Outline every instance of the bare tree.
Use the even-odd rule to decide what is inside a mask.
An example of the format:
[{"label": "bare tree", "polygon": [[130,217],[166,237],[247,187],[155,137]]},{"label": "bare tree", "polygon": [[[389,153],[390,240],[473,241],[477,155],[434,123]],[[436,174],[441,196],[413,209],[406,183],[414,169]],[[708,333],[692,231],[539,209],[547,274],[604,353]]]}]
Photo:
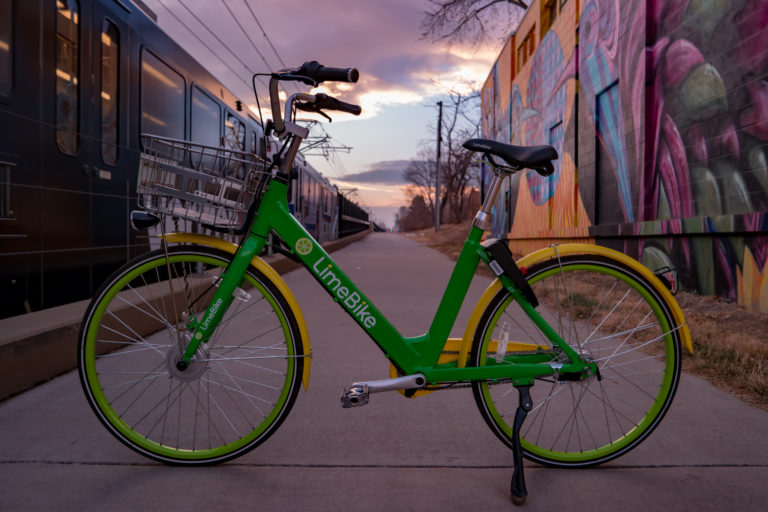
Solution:
[{"label": "bare tree", "polygon": [[[443,97],[442,141],[440,166],[441,190],[439,206],[441,219],[448,223],[461,222],[468,212],[467,203],[472,188],[479,183],[479,166],[476,155],[464,149],[463,144],[466,140],[479,136],[480,116],[479,93],[470,89],[466,84],[459,84],[447,90]],[[409,184],[405,191],[413,204],[417,196],[422,199],[426,208],[434,214],[435,171],[436,171],[434,137],[422,143],[416,158],[412,160],[404,172],[404,178]]]},{"label": "bare tree", "polygon": [[471,186],[478,183],[479,169],[476,156],[463,148],[463,143],[468,139],[480,136],[480,96],[478,91],[472,90],[466,83],[456,85],[446,91],[443,101],[442,146],[441,151],[443,156],[440,163],[441,185],[440,217],[447,222],[462,222],[465,209],[465,203],[468,196],[467,192]]},{"label": "bare tree", "polygon": [[419,195],[415,195],[412,199],[408,208],[398,216],[397,223],[397,228],[401,231],[411,231],[426,228],[433,225],[433,210],[428,208],[423,197]]},{"label": "bare tree", "polygon": [[444,40],[450,42],[464,42],[476,45],[486,42],[491,39],[505,39],[511,30],[516,26],[528,7],[525,1],[521,0],[430,0],[431,8],[428,8],[422,21],[422,37],[433,40]]},{"label": "bare tree", "polygon": [[424,143],[418,149],[416,158],[410,161],[403,174],[404,180],[410,184],[405,187],[406,196],[412,201],[415,197],[419,196],[424,199],[427,207],[434,217],[434,201],[435,173],[436,169],[435,160],[435,147]]}]

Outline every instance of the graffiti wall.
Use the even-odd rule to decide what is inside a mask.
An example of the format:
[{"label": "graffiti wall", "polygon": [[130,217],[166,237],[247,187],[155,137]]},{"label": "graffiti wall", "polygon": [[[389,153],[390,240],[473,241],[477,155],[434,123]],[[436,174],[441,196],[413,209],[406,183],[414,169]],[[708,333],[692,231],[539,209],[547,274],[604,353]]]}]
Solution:
[{"label": "graffiti wall", "polygon": [[676,267],[682,287],[705,294],[716,294],[768,312],[768,0],[536,0],[498,58],[483,89],[483,136],[518,145],[551,144],[560,154],[554,175],[544,178],[532,171],[516,176],[495,207],[494,235],[509,238],[513,251],[523,253],[555,242],[588,241],[622,250],[653,268]]}]

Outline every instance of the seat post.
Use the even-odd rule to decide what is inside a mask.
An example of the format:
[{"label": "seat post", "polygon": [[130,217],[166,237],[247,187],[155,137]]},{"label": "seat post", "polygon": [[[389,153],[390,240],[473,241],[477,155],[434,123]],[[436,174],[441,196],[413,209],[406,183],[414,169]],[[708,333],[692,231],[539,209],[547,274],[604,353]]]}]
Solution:
[{"label": "seat post", "polygon": [[482,206],[474,218],[473,225],[478,228],[487,231],[491,229],[492,225],[492,216],[490,212],[500,190],[504,178],[505,177],[494,169],[493,177],[492,177],[490,185]]}]

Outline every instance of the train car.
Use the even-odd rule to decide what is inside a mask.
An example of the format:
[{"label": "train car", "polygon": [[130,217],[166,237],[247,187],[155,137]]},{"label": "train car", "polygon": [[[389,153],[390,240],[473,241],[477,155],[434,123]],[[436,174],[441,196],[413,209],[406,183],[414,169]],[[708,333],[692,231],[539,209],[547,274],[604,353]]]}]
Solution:
[{"label": "train car", "polygon": [[[1,0],[0,5],[0,217],[0,319],[89,298],[110,273],[127,260],[154,246],[152,235],[131,230],[128,213],[136,207],[136,176],[141,148],[142,132],[267,156],[267,146],[277,147],[276,143],[264,144],[262,126],[235,96],[157,26],[155,15],[139,0]],[[300,156],[297,160],[291,186],[290,206],[304,225],[321,243],[339,237],[339,191]],[[202,226],[168,220],[168,229],[203,231]]]},{"label": "train car", "polygon": [[348,236],[370,229],[372,226],[368,212],[361,208],[358,204],[339,193],[338,199],[339,221],[339,237],[342,238]]},{"label": "train car", "polygon": [[300,153],[296,159],[293,167],[289,184],[288,200],[291,211],[302,223],[306,230],[321,243],[338,238],[339,215],[338,204],[338,189],[310,165]]},{"label": "train car", "polygon": [[89,298],[102,281],[119,265],[148,248],[147,236],[129,229],[128,213],[136,206],[135,192],[141,132],[262,154],[263,130],[255,118],[243,111],[241,102],[156,25],[153,15],[140,2],[125,0],[5,0],[0,3],[0,219],[0,317],[6,317]]}]

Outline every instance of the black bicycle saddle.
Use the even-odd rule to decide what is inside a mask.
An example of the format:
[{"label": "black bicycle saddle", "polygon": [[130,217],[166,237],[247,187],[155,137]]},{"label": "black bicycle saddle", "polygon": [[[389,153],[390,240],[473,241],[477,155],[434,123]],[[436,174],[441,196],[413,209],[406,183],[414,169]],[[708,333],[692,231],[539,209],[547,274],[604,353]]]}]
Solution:
[{"label": "black bicycle saddle", "polygon": [[515,169],[528,168],[536,171],[543,176],[549,176],[555,171],[551,161],[559,158],[557,152],[553,147],[548,145],[532,146],[518,146],[502,143],[487,139],[470,139],[464,143],[463,147],[471,151],[482,152],[488,155],[496,156],[502,159],[511,167]]}]

